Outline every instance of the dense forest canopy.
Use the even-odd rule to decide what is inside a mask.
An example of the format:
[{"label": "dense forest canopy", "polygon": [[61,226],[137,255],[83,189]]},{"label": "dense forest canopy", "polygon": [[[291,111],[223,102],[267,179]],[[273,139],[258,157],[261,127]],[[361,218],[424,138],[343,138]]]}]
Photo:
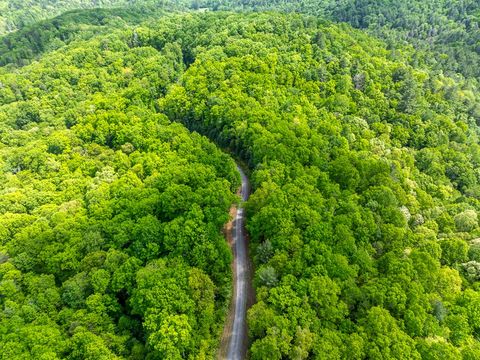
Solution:
[{"label": "dense forest canopy", "polygon": [[41,61],[14,73],[0,70],[0,181],[2,185],[0,201],[0,351],[2,359],[50,358],[93,359],[132,358],[182,358],[186,355],[211,358],[217,346],[225,308],[230,292],[230,254],[220,230],[228,218],[228,211],[239,181],[234,162],[203,137],[189,133],[181,124],[174,124],[156,110],[155,101],[164,94],[170,83],[177,81],[184,68],[181,49],[177,44],[169,44],[159,51],[136,44],[130,31],[120,32],[79,42],[44,56]]},{"label": "dense forest canopy", "polygon": [[86,40],[103,33],[108,33],[117,28],[124,28],[133,25],[137,25],[149,19],[163,17],[163,10],[149,7],[129,8],[73,10],[57,17],[28,26],[4,36],[0,40],[0,66],[11,64],[23,66],[38,58],[44,53],[59,49],[74,40]]},{"label": "dense forest canopy", "polygon": [[412,56],[411,63],[417,66],[426,63],[430,67],[447,72],[451,75],[458,72],[465,76],[480,79],[480,71],[478,65],[480,61],[480,3],[476,0],[240,0],[204,0],[201,5],[216,9],[257,10],[255,11],[270,10],[293,12],[299,12],[317,16],[337,22],[346,22],[357,28],[366,29],[369,33],[386,40],[390,48],[400,48],[408,44],[414,46],[417,50]]},{"label": "dense forest canopy", "polygon": [[106,8],[130,6],[131,7],[141,6],[162,7],[166,5],[173,8],[182,3],[182,1],[168,0],[40,0],[0,0],[0,35],[20,29],[26,26],[34,24],[40,20],[51,18],[70,10],[98,8]]},{"label": "dense forest canopy", "polygon": [[[480,355],[480,144],[480,100],[478,88],[478,5],[473,1],[283,1],[157,1],[97,1],[0,2],[12,32],[0,38],[0,359],[214,359],[231,292],[231,253],[221,232],[240,181],[231,154],[247,163],[254,192],[246,205],[258,302],[248,311],[251,359],[478,359]],[[203,8],[219,9],[276,10],[313,14],[204,12],[168,13],[169,9]],[[129,5],[124,8],[74,11],[33,25],[38,19],[52,17],[51,4],[60,11],[82,7]],[[21,23],[13,19],[27,11],[35,15]],[[325,19],[346,21],[361,30]]]},{"label": "dense forest canopy", "polygon": [[[416,358],[434,358],[438,352],[452,358],[478,356],[476,309],[480,301],[476,279],[479,197],[478,99],[476,89],[468,82],[458,83],[441,75],[418,70],[391,58],[384,45],[348,27],[325,24],[312,18],[297,16],[263,15],[237,16],[216,14],[193,21],[186,17],[181,33],[190,34],[207,27],[201,38],[194,37],[185,50],[197,49],[194,63],[160,103],[168,115],[209,136],[221,145],[229,147],[247,161],[254,170],[252,178],[255,191],[248,204],[250,231],[256,265],[257,304],[249,311],[252,359],[313,358],[345,359]],[[160,47],[172,36],[168,24],[163,32],[146,31],[140,41]]]},{"label": "dense forest canopy", "polygon": [[72,9],[99,7],[112,7],[127,6],[132,9],[141,7],[144,14],[158,9],[181,10],[208,8],[214,10],[252,10],[256,11],[269,10],[305,13],[338,22],[346,22],[357,28],[366,29],[369,33],[385,40],[391,49],[400,49],[407,44],[415,47],[416,51],[409,62],[416,67],[426,64],[430,68],[443,71],[450,75],[460,73],[466,77],[473,77],[480,80],[480,71],[478,65],[480,61],[480,3],[475,0],[359,0],[226,0],[107,0],[97,1],[87,0],[65,1],[54,0],[42,1],[32,0],[28,1],[0,0],[0,34],[15,30]]}]

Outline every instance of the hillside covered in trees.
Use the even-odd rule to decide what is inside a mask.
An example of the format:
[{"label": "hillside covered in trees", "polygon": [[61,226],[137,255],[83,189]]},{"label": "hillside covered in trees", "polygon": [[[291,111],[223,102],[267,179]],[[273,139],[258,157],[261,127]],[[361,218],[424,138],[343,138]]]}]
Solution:
[{"label": "hillside covered in trees", "polygon": [[155,7],[168,5],[173,8],[176,3],[181,3],[181,1],[165,0],[44,0],[40,1],[36,0],[0,0],[0,35],[20,29],[36,23],[42,20],[51,18],[70,10],[101,8],[116,8],[133,5],[138,8],[140,5],[142,10],[145,9],[144,5]]},{"label": "hillside covered in trees", "polygon": [[[249,311],[250,359],[478,359],[480,355],[480,171],[480,103],[477,76],[460,57],[437,55],[450,49],[477,52],[473,42],[461,45],[475,30],[448,41],[443,29],[429,35],[404,33],[416,20],[410,18],[410,10],[423,25],[424,8],[398,6],[405,22],[388,17],[382,2],[355,2],[349,13],[336,6],[336,17],[382,37],[387,43],[347,24],[334,24],[323,18],[332,16],[331,3],[275,1],[275,9],[327,15],[321,17],[302,14],[207,12],[169,13],[160,5],[143,12],[134,6],[99,11],[79,10],[0,37],[0,359],[214,359],[231,293],[231,253],[221,232],[240,181],[232,156],[248,164],[253,193],[246,205],[255,275],[256,303]],[[198,2],[185,7],[270,9],[273,2]],[[479,20],[474,5],[465,2],[465,11],[438,17],[458,25],[466,17]],[[425,8],[442,10],[456,2],[432,1]]]},{"label": "hillside covered in trees", "polygon": [[[297,12],[313,15],[336,22],[346,22],[357,28],[364,29],[370,33],[385,40],[391,49],[400,49],[407,45],[413,46],[416,51],[412,54],[411,63],[415,66],[427,64],[438,71],[444,71],[450,75],[460,73],[467,77],[474,77],[480,80],[480,71],[478,65],[480,61],[480,3],[476,0],[336,0],[202,0],[200,6],[205,6],[212,9],[231,10],[252,10],[256,11],[271,10],[289,12]],[[199,2],[192,0],[191,5]]]},{"label": "hillside covered in trees", "polygon": [[184,68],[180,46],[172,43],[160,50],[134,45],[131,32],[121,32],[76,43],[69,47],[48,54],[39,62],[13,73],[0,70],[0,165],[1,169],[0,226],[0,355],[2,359],[54,358],[87,359],[136,358],[182,358],[186,354],[200,358],[212,358],[217,345],[230,292],[230,252],[220,230],[228,218],[228,211],[239,182],[234,162],[205,138],[188,132],[182,125],[172,123],[156,109],[156,102],[179,77]]},{"label": "hillside covered in trees", "polygon": [[[309,358],[379,359],[384,358],[433,358],[440,353],[451,358],[475,358],[479,353],[476,316],[480,298],[476,290],[477,242],[478,183],[477,92],[471,85],[411,68],[403,63],[392,60],[382,44],[347,27],[318,23],[314,18],[255,15],[241,19],[234,16],[221,19],[216,15],[187,24],[187,35],[205,27],[204,21],[214,25],[193,45],[202,51],[183,76],[181,85],[174,85],[161,104],[167,115],[209,136],[222,146],[227,146],[247,161],[254,170],[252,179],[255,190],[248,205],[250,231],[256,264],[257,304],[250,310],[249,323],[253,343],[251,351],[253,359]],[[171,36],[148,31],[144,39],[150,44],[162,44]]]},{"label": "hillside covered in trees", "polygon": [[148,13],[156,12],[163,9],[173,11],[204,8],[214,10],[264,11],[298,12],[316,16],[336,22],[346,22],[386,41],[390,49],[400,49],[409,45],[415,48],[409,63],[416,67],[425,65],[438,71],[442,71],[451,76],[457,73],[480,80],[480,71],[478,65],[480,61],[480,3],[475,0],[347,0],[229,0],[104,0],[100,1],[84,0],[69,1],[51,0],[40,2],[36,0],[23,1],[9,0],[0,0],[0,35],[18,29],[22,29],[41,20],[50,18],[71,9],[104,7],[111,8],[126,7],[137,10],[137,19],[142,18]]}]

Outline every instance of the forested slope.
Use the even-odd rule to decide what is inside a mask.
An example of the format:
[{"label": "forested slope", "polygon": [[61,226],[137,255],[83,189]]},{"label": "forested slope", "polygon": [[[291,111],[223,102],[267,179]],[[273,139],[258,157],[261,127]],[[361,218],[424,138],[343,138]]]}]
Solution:
[{"label": "forested slope", "polygon": [[476,0],[319,0],[250,0],[246,1],[232,0],[202,0],[202,6],[208,6],[214,9],[261,10],[272,10],[290,12],[299,12],[317,16],[337,22],[347,22],[356,28],[365,29],[370,33],[387,41],[389,47],[394,49],[403,47],[407,44],[414,46],[416,50],[412,55],[411,63],[415,66],[427,64],[437,70],[444,71],[451,75],[458,72],[467,77],[473,77],[480,80],[480,70],[478,66],[480,62],[480,3]]},{"label": "forested slope", "polygon": [[102,9],[80,10],[71,11],[49,20],[42,21],[6,35],[0,38],[0,66],[12,65],[19,66],[27,65],[33,60],[38,59],[41,54],[58,49],[75,40],[87,40],[95,36],[111,32],[115,29],[126,28],[143,22],[150,18],[160,18],[163,14],[161,10],[148,7],[133,7],[129,8]]},{"label": "forested slope", "polygon": [[157,114],[155,102],[184,70],[181,48],[171,43],[161,50],[135,45],[132,31],[120,32],[78,42],[44,56],[41,61],[13,72],[0,70],[0,359],[79,359],[212,358],[218,344],[225,308],[230,296],[230,251],[221,233],[239,181],[234,162],[203,137],[189,133],[181,124],[171,124],[164,114]]},{"label": "forested slope", "polygon": [[336,22],[347,22],[357,28],[365,29],[371,34],[384,39],[390,48],[399,49],[408,44],[414,46],[416,50],[409,62],[415,66],[426,65],[431,68],[443,71],[451,75],[459,73],[466,77],[473,77],[480,80],[480,71],[478,65],[480,61],[480,3],[475,0],[346,0],[339,1],[329,0],[207,0],[107,0],[98,1],[86,0],[67,1],[57,0],[40,1],[36,0],[24,1],[0,0],[0,34],[15,30],[73,9],[100,7],[128,6],[132,9],[142,7],[142,13],[160,9],[181,10],[208,8],[212,10],[224,10],[255,11],[272,10],[286,12],[298,12],[316,16]]},{"label": "forested slope", "polygon": [[413,44],[419,53],[414,54],[413,63],[421,63],[425,62],[436,69],[453,74],[457,72],[462,74],[466,77],[475,77],[480,80],[480,71],[478,67],[480,60],[480,3],[475,0],[433,0],[425,1],[417,0],[413,1],[409,0],[394,1],[388,0],[379,1],[371,0],[350,0],[338,7],[332,4],[329,9],[329,17],[338,21],[346,21],[356,27],[366,29],[371,33],[387,40],[390,47],[396,48],[406,43]]},{"label": "forested slope", "polygon": [[51,18],[70,10],[98,8],[107,8],[128,6],[131,8],[140,8],[143,10],[147,10],[146,6],[152,9],[166,6],[171,9],[181,7],[186,4],[190,4],[190,0],[93,0],[0,0],[0,35],[17,30],[36,23],[42,20]]},{"label": "forested slope", "polygon": [[19,0],[0,0],[0,35],[16,30],[35,23],[41,20],[53,17],[61,14],[66,11],[75,9],[86,8],[104,5],[120,5],[121,0],[101,1],[101,5],[98,1],[86,0],[67,1],[57,0],[49,0],[45,1],[31,0],[27,1]]},{"label": "forested slope", "polygon": [[455,83],[452,79],[413,69],[404,63],[392,60],[384,45],[347,27],[319,23],[316,19],[297,16],[265,15],[236,16],[216,14],[192,20],[184,17],[180,32],[172,33],[168,24],[160,31],[145,31],[139,41],[160,47],[172,38],[184,38],[184,34],[203,34],[188,41],[185,51],[193,51],[196,60],[184,75],[180,85],[174,85],[159,103],[168,115],[209,136],[222,146],[228,147],[247,161],[254,170],[252,180],[255,191],[248,204],[248,223],[256,266],[257,304],[249,311],[252,359],[313,358],[324,359],[395,359],[476,358],[480,353],[478,334],[480,295],[478,291],[478,216],[479,207],[478,144],[478,91],[467,83]]},{"label": "forested slope", "polygon": [[[234,162],[217,147],[227,149],[250,165],[253,193],[246,207],[256,272],[257,303],[249,312],[251,359],[477,359],[480,355],[480,288],[480,232],[478,220],[480,189],[478,126],[480,108],[476,81],[448,77],[423,65],[412,68],[413,48],[387,49],[387,45],[345,24],[336,25],[311,17],[297,15],[212,13],[170,15],[141,25],[95,35],[81,32],[54,52],[46,40],[38,61],[17,69],[15,61],[0,69],[0,297],[0,356],[5,359],[45,358],[92,359],[132,358],[137,359],[213,359],[230,289],[230,252],[220,232],[239,181]],[[210,138],[187,131],[183,125]]]}]

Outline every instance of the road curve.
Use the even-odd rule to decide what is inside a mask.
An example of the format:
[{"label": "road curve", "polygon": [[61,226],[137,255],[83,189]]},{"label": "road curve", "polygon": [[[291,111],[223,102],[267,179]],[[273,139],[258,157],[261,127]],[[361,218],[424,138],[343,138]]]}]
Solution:
[{"label": "road curve", "polygon": [[[233,323],[231,326],[230,337],[228,345],[228,349],[227,360],[242,360],[246,358],[247,342],[247,334],[246,317],[248,293],[250,288],[248,282],[250,278],[249,273],[250,269],[248,255],[248,244],[245,229],[244,208],[240,205],[237,211],[233,222],[232,241],[232,245],[234,257],[234,297],[233,308],[234,314]],[[247,201],[249,196],[249,184],[247,176],[239,165],[236,165],[241,176],[241,187],[240,194],[242,201]]]}]

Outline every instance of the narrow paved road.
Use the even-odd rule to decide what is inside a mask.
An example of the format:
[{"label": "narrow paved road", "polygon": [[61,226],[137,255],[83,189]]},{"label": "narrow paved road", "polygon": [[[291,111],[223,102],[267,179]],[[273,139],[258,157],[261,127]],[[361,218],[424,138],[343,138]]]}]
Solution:
[{"label": "narrow paved road", "polygon": [[[244,209],[241,205],[237,210],[233,225],[233,242],[232,244],[234,256],[234,318],[229,340],[227,360],[241,360],[245,358],[247,347],[247,337],[246,316],[248,293],[250,288],[248,282],[251,278],[249,273],[250,269],[248,256],[247,239],[245,229]],[[247,201],[249,196],[249,186],[248,179],[241,167],[237,165],[238,170],[241,176],[242,183],[240,195],[243,201]]]}]

